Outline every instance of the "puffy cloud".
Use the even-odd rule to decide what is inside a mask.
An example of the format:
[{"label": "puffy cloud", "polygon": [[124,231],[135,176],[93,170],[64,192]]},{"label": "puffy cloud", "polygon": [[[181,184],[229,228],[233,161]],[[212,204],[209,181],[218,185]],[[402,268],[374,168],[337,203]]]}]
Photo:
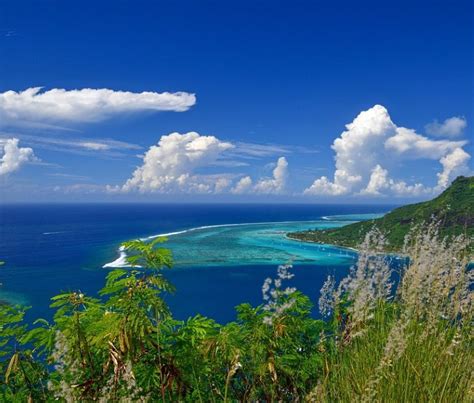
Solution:
[{"label": "puffy cloud", "polygon": [[390,179],[390,188],[392,192],[395,196],[412,197],[426,195],[433,193],[433,189],[426,187],[422,184],[418,183],[411,185],[406,184],[406,182],[402,180],[396,182]]},{"label": "puffy cloud", "polygon": [[3,142],[3,155],[0,160],[0,175],[4,175],[8,174],[17,170],[26,163],[35,161],[37,157],[35,157],[32,149],[28,147],[18,147],[19,141],[16,137],[2,141],[1,145]]},{"label": "puffy cloud", "polygon": [[437,174],[438,178],[438,187],[442,189],[448,186],[451,181],[457,176],[468,172],[469,170],[467,166],[467,163],[471,156],[461,148],[458,148],[449,154],[441,158],[440,162],[443,167],[443,171]]},{"label": "puffy cloud", "polygon": [[[368,110],[360,113],[351,124],[346,125],[346,130],[334,141],[332,148],[335,152],[335,169],[333,182],[326,176],[319,177],[303,193],[311,195],[330,195],[334,196],[351,194],[368,195],[392,194],[399,196],[417,196],[430,193],[444,189],[455,174],[466,171],[469,155],[461,148],[468,142],[462,141],[440,140],[432,140],[417,133],[413,130],[396,126],[392,121],[386,109],[380,105],[376,105]],[[406,159],[418,159],[420,158],[439,160],[443,170],[438,176],[438,185],[432,189],[421,184],[408,185],[403,181],[390,178],[389,171],[387,165],[394,165]]]},{"label": "puffy cloud", "polygon": [[315,180],[310,187],[305,190],[305,194],[344,195],[360,189],[368,180],[372,170],[379,162],[381,150],[387,137],[396,135],[396,127],[391,120],[387,111],[382,105],[375,105],[374,107],[359,114],[352,123],[346,125],[346,130],[333,143],[332,148],[336,153],[335,161],[336,165],[333,183],[325,176]]},{"label": "puffy cloud", "polygon": [[404,154],[405,157],[414,158],[438,159],[460,147],[464,146],[468,142],[464,141],[436,140],[432,140],[424,136],[417,134],[414,130],[401,127],[397,129],[396,135],[387,139],[385,143],[385,148],[389,151],[393,151],[399,154]]},{"label": "puffy cloud", "polygon": [[245,176],[240,179],[231,190],[231,193],[238,194],[248,194],[252,193],[261,194],[276,194],[283,193],[286,187],[288,175],[288,163],[285,157],[280,157],[275,164],[270,164],[275,167],[272,172],[272,176],[261,178],[254,183],[254,182],[250,176]]},{"label": "puffy cloud", "polygon": [[336,139],[333,144],[332,148],[336,153],[336,161],[335,184],[347,190],[349,190],[358,185],[367,175],[375,165],[378,162],[380,151],[386,138],[391,135],[395,134],[396,127],[391,120],[386,109],[379,105],[377,105],[372,108],[359,114],[354,121],[346,126],[347,130],[341,134],[341,137]]},{"label": "puffy cloud", "polygon": [[346,193],[346,189],[343,187],[335,183],[332,183],[327,176],[322,176],[315,180],[312,185],[304,190],[304,194],[311,195],[341,195]]},{"label": "puffy cloud", "polygon": [[[228,192],[236,194],[252,193],[273,194],[284,192],[288,175],[286,158],[280,157],[274,167],[271,177],[259,179],[255,184],[249,176],[244,176],[235,183],[235,177],[240,175],[228,173],[206,174],[201,173],[204,168],[209,167],[225,166],[231,150],[235,148],[234,144],[222,141],[214,136],[204,136],[194,132],[182,134],[176,132],[161,137],[157,145],[150,147],[143,157],[143,164],[134,171],[131,178],[127,180],[123,186],[108,186],[107,191],[111,193],[136,191],[143,192],[174,193],[217,193]],[[241,166],[233,164],[236,161],[230,160],[232,167]]]},{"label": "puffy cloud", "polygon": [[462,117],[452,117],[447,119],[440,123],[436,120],[431,123],[426,125],[425,128],[427,133],[435,136],[450,137],[454,137],[458,136],[462,134],[467,125],[466,119]]},{"label": "puffy cloud", "polygon": [[288,163],[285,157],[280,157],[272,173],[273,174],[271,178],[263,178],[258,181],[255,186],[254,191],[258,193],[268,194],[277,193],[281,193],[285,189],[288,175]]},{"label": "puffy cloud", "polygon": [[43,92],[41,86],[18,92],[9,90],[0,94],[0,117],[3,122],[9,124],[22,124],[26,122],[45,122],[54,121],[87,122],[99,121],[116,114],[144,111],[170,111],[181,112],[187,110],[196,103],[196,95],[185,92],[168,93],[146,92],[136,93],[125,91],[116,91],[108,89],[92,89],[88,88],[76,90],[54,89]]},{"label": "puffy cloud", "polygon": [[248,176],[244,176],[246,177],[242,177],[232,189],[231,192],[237,194],[243,194],[248,192],[251,190],[253,182],[251,178]]},{"label": "puffy cloud", "polygon": [[377,164],[371,173],[369,181],[366,188],[361,192],[362,194],[373,195],[380,195],[380,191],[388,187],[389,183],[388,171],[380,166],[382,165]]},{"label": "puffy cloud", "polygon": [[[424,136],[418,134],[413,130],[399,127],[397,130],[397,134],[386,141],[385,148],[389,151],[393,151],[401,157],[414,159],[421,158],[438,160],[443,167],[443,171],[437,174],[438,178],[438,182],[436,187],[431,190],[435,191],[440,191],[447,187],[456,175],[468,172],[467,163],[470,158],[469,154],[461,148],[468,143],[466,141],[432,140]],[[401,185],[392,189],[399,195],[407,195],[412,191],[414,196],[424,193],[428,193],[430,189],[418,184],[414,186],[405,186]]]},{"label": "puffy cloud", "polygon": [[224,177],[218,177],[215,182],[214,191],[216,193],[220,193],[225,191],[230,187],[232,182],[231,179]]},{"label": "puffy cloud", "polygon": [[222,153],[234,147],[231,143],[222,141],[213,136],[202,136],[195,132],[181,134],[176,132],[161,137],[157,145],[150,147],[143,157],[143,165],[136,169],[130,179],[122,186],[121,190],[126,192],[136,190],[143,192],[193,192],[202,193],[219,192],[231,184],[224,174],[220,179],[215,176],[201,175],[194,172],[199,168],[212,165]]},{"label": "puffy cloud", "polygon": [[375,168],[372,170],[369,181],[366,188],[361,191],[359,195],[376,196],[384,195],[383,191],[388,190],[393,194],[397,196],[418,196],[431,193],[431,189],[427,188],[419,183],[412,185],[408,185],[403,181],[395,181],[389,177],[389,172],[380,165],[378,163]]}]

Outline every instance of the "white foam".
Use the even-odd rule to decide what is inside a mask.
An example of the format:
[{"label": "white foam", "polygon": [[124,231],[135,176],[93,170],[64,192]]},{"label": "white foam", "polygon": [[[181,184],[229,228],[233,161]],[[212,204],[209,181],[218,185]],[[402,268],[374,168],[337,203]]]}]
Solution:
[{"label": "white foam", "polygon": [[103,268],[109,268],[109,267],[113,268],[126,267],[130,267],[130,266],[127,261],[127,254],[126,254],[124,246],[120,246],[119,250],[118,248],[119,253],[119,257],[115,260],[104,265],[103,264]]},{"label": "white foam", "polygon": [[263,222],[236,223],[232,224],[219,224],[215,225],[201,226],[179,231],[173,232],[154,235],[145,238],[141,238],[142,241],[151,240],[160,237],[168,237],[172,236],[186,233],[200,230],[217,228],[230,227],[242,226],[257,225],[280,224],[299,223],[306,223],[317,222],[320,220],[297,220],[295,221],[285,221]]},{"label": "white foam", "polygon": [[68,231],[55,231],[53,232],[43,232],[43,235],[47,235],[60,234],[70,232]]}]

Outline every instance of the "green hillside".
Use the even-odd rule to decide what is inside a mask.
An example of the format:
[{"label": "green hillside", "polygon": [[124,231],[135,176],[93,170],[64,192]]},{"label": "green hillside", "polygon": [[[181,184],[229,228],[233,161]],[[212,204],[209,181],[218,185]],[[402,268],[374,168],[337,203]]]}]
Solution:
[{"label": "green hillside", "polygon": [[368,231],[375,226],[385,234],[389,243],[389,249],[393,251],[400,250],[405,236],[414,225],[429,221],[434,217],[440,220],[440,233],[444,236],[450,236],[465,233],[470,236],[474,236],[474,177],[467,177],[459,176],[442,194],[430,201],[404,206],[396,209],[381,218],[352,224],[337,229],[323,230],[317,230],[289,233],[288,237],[304,241],[323,243],[352,247],[359,245]]}]

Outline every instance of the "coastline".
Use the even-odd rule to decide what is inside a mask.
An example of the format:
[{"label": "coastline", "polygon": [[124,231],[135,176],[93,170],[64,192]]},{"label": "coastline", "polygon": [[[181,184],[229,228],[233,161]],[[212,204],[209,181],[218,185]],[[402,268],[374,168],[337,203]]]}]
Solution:
[{"label": "coastline", "polygon": [[359,254],[359,250],[353,247],[346,246],[334,244],[330,244],[317,241],[305,240],[290,236],[290,232],[284,235],[286,239],[298,242],[307,243],[309,243],[323,245],[334,247],[342,249],[346,249],[352,251]]},{"label": "coastline", "polygon": [[[316,241],[306,240],[290,237],[287,233],[286,238],[293,241],[305,243],[311,243],[315,244],[324,245],[341,249],[346,249],[358,254],[359,254],[360,250],[353,247],[345,246],[334,244],[329,244]],[[393,256],[400,259],[407,257],[406,255],[403,255],[401,251],[382,251],[384,252],[377,253],[377,255],[381,255],[380,254],[388,256]]]}]

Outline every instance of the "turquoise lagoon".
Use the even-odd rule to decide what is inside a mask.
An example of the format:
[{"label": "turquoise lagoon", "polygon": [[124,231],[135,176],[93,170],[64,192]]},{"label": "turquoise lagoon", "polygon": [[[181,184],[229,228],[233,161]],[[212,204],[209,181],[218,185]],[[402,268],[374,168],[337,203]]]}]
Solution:
[{"label": "turquoise lagoon", "polygon": [[98,204],[94,205],[16,205],[0,207],[0,259],[7,263],[0,268],[0,300],[31,306],[27,318],[33,320],[39,317],[51,318],[50,298],[60,292],[78,290],[89,295],[96,296],[112,266],[123,266],[126,257],[117,251],[122,241],[133,239],[152,239],[158,235],[167,235],[168,241],[163,245],[172,251],[176,265],[163,273],[176,287],[176,293],[165,297],[175,317],[182,319],[200,313],[224,323],[235,318],[235,306],[245,301],[258,306],[262,301],[261,286],[266,277],[274,277],[278,264],[293,263],[295,277],[288,283],[308,295],[316,305],[319,291],[328,273],[342,279],[357,259],[355,251],[326,245],[304,243],[286,238],[286,232],[306,229],[338,227],[362,219],[370,219],[390,209],[386,206],[239,205],[140,205]]},{"label": "turquoise lagoon", "polygon": [[[288,263],[301,264],[310,264],[321,263],[337,265],[354,262],[358,255],[352,250],[333,246],[308,243],[287,238],[286,233],[294,231],[300,231],[312,229],[326,229],[339,227],[359,220],[374,218],[381,215],[373,214],[356,215],[331,217],[325,217],[321,220],[306,221],[226,224],[200,227],[174,232],[155,235],[142,239],[150,240],[160,237],[167,237],[166,247],[172,250],[176,267],[197,266],[218,266],[263,265]],[[127,267],[126,254],[121,249],[119,258],[112,262],[105,264],[104,267]]]}]

